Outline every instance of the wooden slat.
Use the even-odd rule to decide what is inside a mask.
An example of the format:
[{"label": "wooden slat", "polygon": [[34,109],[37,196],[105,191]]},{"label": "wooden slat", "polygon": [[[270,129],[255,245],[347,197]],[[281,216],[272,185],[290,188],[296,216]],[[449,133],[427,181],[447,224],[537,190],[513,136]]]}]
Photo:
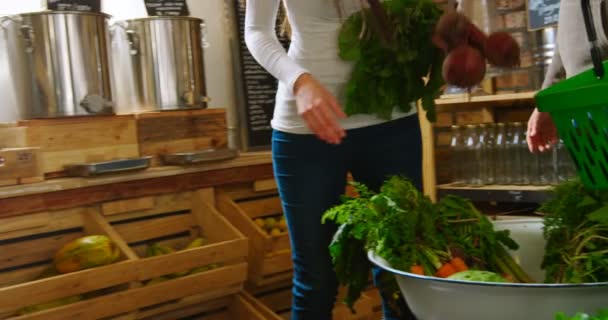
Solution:
[{"label": "wooden slat", "polygon": [[165,236],[172,235],[189,230],[194,224],[193,217],[189,214],[179,214],[181,215],[171,216],[147,220],[143,220],[131,223],[126,223],[114,225],[116,230],[127,243],[132,243]]},{"label": "wooden slat", "polygon": [[[199,301],[183,302],[185,298],[180,301],[168,306],[154,308],[150,310],[143,310],[137,313],[137,319],[152,320],[174,320],[196,315],[206,312],[212,311],[225,308],[231,303],[232,297],[223,297],[221,298],[206,302],[204,298]],[[210,299],[214,299],[211,296]]]},{"label": "wooden slat", "polygon": [[278,187],[275,179],[264,179],[266,180],[261,180],[253,182],[253,191],[258,192],[277,190]]},{"label": "wooden slat", "polygon": [[286,250],[279,252],[274,252],[265,256],[262,268],[262,273],[266,275],[270,275],[290,270],[293,268],[290,250]]},{"label": "wooden slat", "polygon": [[[109,265],[22,284],[10,287],[0,288],[0,296],[7,298],[0,300],[0,313],[14,310],[28,305],[50,301],[62,297],[85,293],[100,289],[100,284],[109,287],[137,280],[141,281],[213,263],[219,261],[227,261],[240,258],[246,255],[247,244],[245,240],[235,240],[231,242],[211,245],[188,251],[179,252],[169,255],[154,257],[142,260],[128,260]],[[237,276],[244,281],[246,270],[246,264],[239,264],[224,267],[201,273],[203,279],[208,280],[214,284],[211,288],[225,287],[235,283],[218,283],[215,278],[218,273],[223,275],[225,271],[234,272],[243,272]],[[118,314],[132,310],[127,308],[116,313]],[[37,292],[33,297],[32,292]]]},{"label": "wooden slat", "polygon": [[157,195],[152,197],[154,200],[154,207],[150,209],[146,209],[142,210],[108,216],[104,217],[110,222],[115,222],[145,217],[149,217],[169,212],[176,212],[188,210],[191,210],[192,206],[192,192],[178,192],[176,193],[172,193]]},{"label": "wooden slat", "polygon": [[285,232],[281,234],[281,235],[269,237],[268,241],[270,241],[270,245],[268,247],[270,248],[269,251],[276,252],[286,250],[290,250],[291,246],[290,244],[289,233]]},{"label": "wooden slat", "polygon": [[88,233],[99,234],[103,234],[109,237],[116,246],[118,247],[122,254],[123,258],[134,260],[138,259],[137,255],[132,251],[122,237],[120,237],[117,231],[111,227],[107,221],[103,219],[103,218],[94,208],[89,208],[83,218],[84,225],[85,229]]},{"label": "wooden slat", "polygon": [[282,208],[280,199],[278,196],[266,198],[239,202],[238,204],[247,215],[252,218],[264,217],[269,215],[278,214],[282,214]]},{"label": "wooden slat", "polygon": [[29,220],[31,216],[34,223],[41,222],[40,217],[44,217],[47,213],[49,215],[48,222],[43,225],[31,228],[4,232],[0,233],[0,240],[14,239],[17,238],[70,229],[81,227],[83,225],[82,216],[83,208],[72,208],[74,209],[61,210],[38,213],[4,219],[22,219],[27,223],[31,223]]},{"label": "wooden slat", "polygon": [[147,155],[154,156],[153,165],[160,165],[159,155],[170,153],[198,151],[213,147],[219,148],[227,146],[227,127],[225,110],[205,109],[190,111],[186,113],[179,112],[154,113],[137,115],[137,120],[138,138],[141,155]]},{"label": "wooden slat", "polygon": [[6,272],[0,272],[0,288],[19,284],[31,281],[37,278],[44,270],[48,268],[51,262],[47,265],[38,265],[33,267],[25,268],[14,269],[10,271]]},{"label": "wooden slat", "polygon": [[41,213],[33,214],[25,216],[0,219],[0,233],[7,233],[16,231],[20,231],[35,228],[40,228],[49,225],[51,221],[51,215],[47,212],[43,212]]},{"label": "wooden slat", "polygon": [[45,173],[62,172],[65,165],[70,164],[95,161],[110,160],[116,158],[128,158],[140,156],[137,144],[137,136],[135,120],[130,116],[113,116],[111,117],[79,117],[71,119],[50,119],[23,121],[18,124],[27,128],[27,145],[33,147],[39,147],[43,149],[43,169]]},{"label": "wooden slat", "polygon": [[[98,185],[52,192],[58,186],[51,183],[45,193],[33,193],[25,196],[15,197],[15,194],[21,194],[21,191],[11,188],[8,194],[14,197],[5,197],[0,189],[0,217],[16,216],[28,213],[52,210],[64,209],[127,198],[141,197],[201,188],[212,187],[226,184],[243,182],[271,177],[273,173],[271,163],[258,165],[243,166],[206,171],[202,169],[194,170],[187,170],[151,172],[148,179],[145,174],[141,175],[123,176],[119,178],[107,179],[105,183],[99,179],[92,179],[97,180]],[[76,179],[80,181],[77,185],[83,186],[83,179]],[[36,190],[46,187],[36,185]],[[178,172],[189,172],[182,174]],[[108,186],[111,182],[112,186]]]},{"label": "wooden slat", "polygon": [[0,268],[4,269],[23,265],[51,260],[57,250],[61,248],[63,245],[84,235],[84,232],[74,232],[55,236],[32,240],[12,243],[0,246]]},{"label": "wooden slat", "polygon": [[112,215],[137,211],[145,210],[154,208],[155,202],[153,197],[141,197],[141,198],[121,200],[117,201],[102,203],[101,210],[103,215]]},{"label": "wooden slat", "polygon": [[270,293],[259,296],[256,298],[260,301],[266,306],[275,312],[290,309],[292,303],[292,299],[293,295],[291,286]]},{"label": "wooden slat", "polygon": [[263,304],[258,300],[250,294],[246,292],[242,292],[241,297],[248,302],[259,312],[262,317],[262,319],[271,320],[280,320],[281,318],[269,308]]},{"label": "wooden slat", "polygon": [[246,264],[241,264],[210,271],[206,273],[192,275],[157,284],[152,286],[147,286],[83,301],[58,308],[48,310],[28,316],[15,318],[15,320],[38,320],[95,319],[123,313],[139,308],[164,302],[220,287],[228,287],[244,281],[246,277]]},{"label": "wooden slat", "polygon": [[249,183],[234,184],[223,186],[219,188],[235,201],[259,197],[269,196],[273,196],[277,194],[277,190],[257,191],[254,190],[254,183],[248,182]]},{"label": "wooden slat", "polygon": [[220,213],[219,213],[215,207],[209,205],[206,201],[207,192],[203,190],[196,192],[193,198],[193,205],[192,214],[196,222],[201,226],[203,226],[204,235],[212,242],[219,241],[226,241],[232,239],[246,239],[246,237],[236,228]]}]

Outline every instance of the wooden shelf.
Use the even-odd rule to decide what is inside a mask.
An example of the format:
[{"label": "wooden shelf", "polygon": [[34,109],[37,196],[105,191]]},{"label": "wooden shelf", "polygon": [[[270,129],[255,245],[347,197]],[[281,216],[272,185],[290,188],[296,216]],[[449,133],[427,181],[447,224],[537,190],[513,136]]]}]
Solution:
[{"label": "wooden shelf", "polygon": [[476,96],[472,96],[468,94],[446,95],[435,101],[436,105],[437,111],[447,111],[453,108],[467,108],[489,106],[495,107],[498,106],[512,106],[518,103],[532,103],[537,92],[525,92],[523,93],[515,93],[491,95]]},{"label": "wooden shelf", "polygon": [[438,185],[438,193],[440,197],[450,194],[465,197],[473,201],[524,203],[541,203],[550,199],[552,186],[514,185],[490,185],[474,187],[457,186],[452,184]]}]

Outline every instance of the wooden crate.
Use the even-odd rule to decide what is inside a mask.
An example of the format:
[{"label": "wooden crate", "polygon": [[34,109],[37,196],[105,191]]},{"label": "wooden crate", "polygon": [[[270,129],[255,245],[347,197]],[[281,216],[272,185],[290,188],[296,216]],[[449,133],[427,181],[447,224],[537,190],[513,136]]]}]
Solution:
[{"label": "wooden crate", "polygon": [[[130,255],[125,251],[126,245],[115,234],[98,213],[92,212],[85,207],[62,211],[44,212],[23,216],[0,219],[0,298],[0,318],[33,319],[74,319],[74,315],[87,315],[89,319],[105,317],[104,312],[98,313],[94,310],[88,310],[86,306],[107,302],[117,297],[121,297],[132,284],[133,277],[119,272],[129,265]],[[93,234],[103,234],[111,237],[121,250],[121,259],[114,264],[47,278],[35,280],[44,270],[51,266],[55,252],[65,244],[79,237]],[[15,317],[16,311],[28,306],[82,294],[82,301],[36,313]],[[117,315],[123,312],[112,314]]]},{"label": "wooden crate", "polygon": [[44,175],[42,168],[41,150],[38,148],[10,148],[6,149],[0,149],[0,186],[34,183],[44,181]]},{"label": "wooden crate", "polygon": [[[147,270],[146,275],[139,278],[143,283],[142,290],[148,290],[149,294],[139,306],[138,318],[143,318],[177,309],[192,302],[200,303],[212,299],[230,295],[241,291],[247,276],[247,265],[245,261],[248,253],[248,240],[215,210],[212,204],[214,198],[212,189],[201,190],[105,203],[101,205],[101,210],[117,233],[129,245],[128,249],[142,261],[155,261],[154,267]],[[146,250],[152,242],[173,247],[177,251],[166,255],[146,257]],[[191,240],[198,237],[205,237],[206,245],[192,249],[183,250]],[[219,264],[216,269],[185,275],[175,276],[176,272],[188,274],[191,269],[207,266],[213,264]],[[167,275],[166,281],[152,284],[147,281]]]},{"label": "wooden crate", "polygon": [[[247,289],[253,295],[264,305],[285,319],[289,319],[291,314],[292,296],[292,285],[291,281],[286,281],[264,287],[252,288]],[[353,314],[348,307],[341,302],[346,292],[344,288],[340,288],[339,292],[333,312],[333,320],[377,320],[374,316],[374,304],[377,302],[367,294],[373,294],[375,290],[366,291],[355,305],[356,314]]]},{"label": "wooden crate", "polygon": [[183,152],[199,151],[209,148],[218,148],[227,146],[227,132],[226,113],[224,109],[215,109],[209,109],[182,111],[171,111],[144,113],[136,115],[137,127],[137,140],[139,144],[139,150],[142,156],[153,156],[152,165],[156,166],[161,165],[160,156],[164,154]]},{"label": "wooden crate", "polygon": [[49,177],[61,176],[66,165],[138,157],[139,153],[137,142],[136,122],[133,116],[96,116],[92,117],[81,117],[31,120],[19,122],[19,126],[25,129],[25,141],[23,147],[38,147],[42,149],[42,164],[43,172]]},{"label": "wooden crate", "polygon": [[149,317],[143,319],[148,320],[179,320],[183,319],[202,320],[282,320],[280,317],[264,306],[257,300],[248,294],[243,292],[235,295],[197,304],[191,304],[180,309]]},{"label": "wooden crate", "polygon": [[272,236],[255,223],[254,219],[281,216],[283,212],[278,194],[272,183],[264,182],[255,182],[251,184],[218,190],[216,204],[219,210],[229,221],[249,238],[250,244],[249,267],[249,283],[255,286],[265,286],[273,283],[292,279],[292,264],[289,237],[287,232]]}]

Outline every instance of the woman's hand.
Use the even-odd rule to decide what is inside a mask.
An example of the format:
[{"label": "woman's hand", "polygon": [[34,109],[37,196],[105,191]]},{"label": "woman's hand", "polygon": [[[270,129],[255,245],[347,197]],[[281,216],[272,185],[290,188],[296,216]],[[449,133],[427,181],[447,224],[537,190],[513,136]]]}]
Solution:
[{"label": "woman's hand", "polygon": [[531,152],[535,152],[539,151],[542,152],[549,150],[552,144],[555,144],[558,140],[557,130],[549,113],[540,112],[535,108],[528,122],[527,137],[528,146]]},{"label": "woman's hand", "polygon": [[346,135],[345,131],[338,122],[338,118],[345,118],[346,116],[338,102],[327,89],[309,74],[304,74],[297,79],[294,87],[294,91],[298,113],[304,120],[311,131],[322,140],[328,143],[335,144],[339,144]]}]

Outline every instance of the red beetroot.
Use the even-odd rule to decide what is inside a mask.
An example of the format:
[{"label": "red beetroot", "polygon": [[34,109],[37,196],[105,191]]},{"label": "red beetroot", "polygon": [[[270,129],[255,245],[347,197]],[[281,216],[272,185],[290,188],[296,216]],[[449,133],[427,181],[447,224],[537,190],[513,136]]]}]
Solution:
[{"label": "red beetroot", "polygon": [[457,12],[450,12],[442,15],[436,25],[434,41],[437,46],[447,51],[466,43],[469,33],[469,26],[471,23],[467,17]]},{"label": "red beetroot", "polygon": [[446,51],[450,51],[455,48],[464,44],[468,44],[481,51],[483,54],[487,38],[486,34],[470,21],[469,18],[462,14],[457,12],[450,12],[441,16],[437,24],[433,38],[433,42],[440,48],[444,49]]},{"label": "red beetroot", "polygon": [[485,59],[480,51],[468,45],[461,45],[450,52],[447,56],[443,63],[443,68],[442,72],[444,80],[449,84],[464,88],[469,88],[480,83],[484,78],[486,70],[486,66]]},{"label": "red beetroot", "polygon": [[490,35],[486,41],[485,52],[487,58],[490,64],[500,67],[514,67],[520,65],[520,47],[516,40],[508,32],[495,32]]}]

